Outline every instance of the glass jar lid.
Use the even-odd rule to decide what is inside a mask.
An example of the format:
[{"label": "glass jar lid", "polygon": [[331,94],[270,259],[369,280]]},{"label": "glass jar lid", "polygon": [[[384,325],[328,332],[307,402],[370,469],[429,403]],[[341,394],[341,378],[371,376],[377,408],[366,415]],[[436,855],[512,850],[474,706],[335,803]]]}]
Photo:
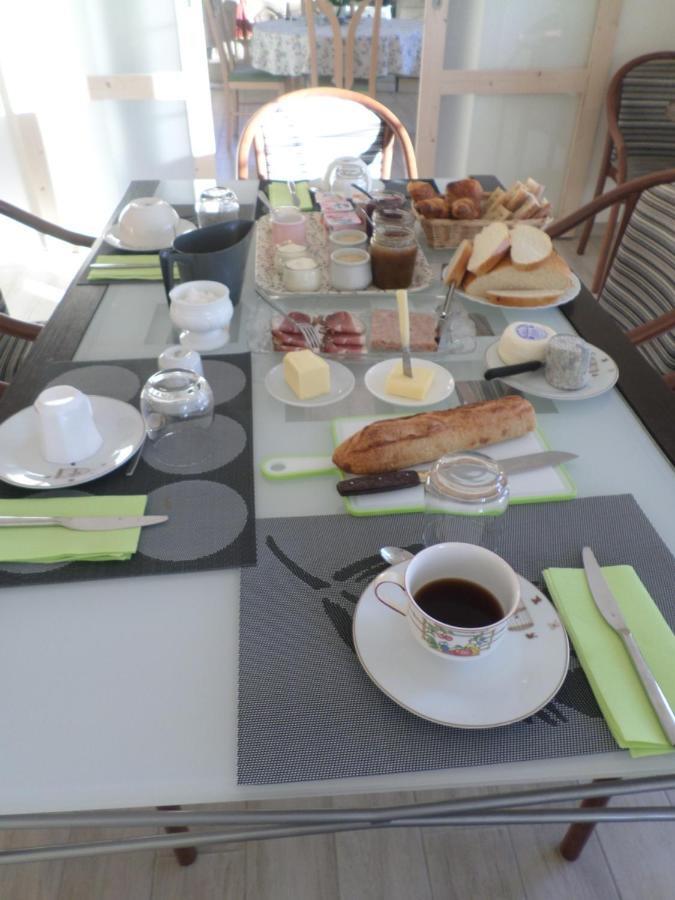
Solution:
[{"label": "glass jar lid", "polygon": [[481,453],[469,451],[465,451],[446,455],[437,460],[430,472],[427,481],[427,490],[433,492],[439,500],[482,507],[487,512],[489,507],[497,510],[508,503],[509,491],[506,474],[498,462]]}]

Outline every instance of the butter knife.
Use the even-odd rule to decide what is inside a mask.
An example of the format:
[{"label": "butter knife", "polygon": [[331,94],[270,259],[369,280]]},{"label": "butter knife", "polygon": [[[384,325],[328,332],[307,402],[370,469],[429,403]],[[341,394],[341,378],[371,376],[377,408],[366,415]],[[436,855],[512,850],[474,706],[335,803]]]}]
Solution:
[{"label": "butter knife", "polygon": [[[346,496],[370,493],[374,493],[417,486],[424,483],[430,470],[414,470],[410,469],[372,475],[360,476],[338,482],[336,487],[341,496]],[[496,460],[508,476],[523,472],[545,467],[556,466],[576,458],[576,454],[562,451],[542,451],[536,453]]]},{"label": "butter knife", "polygon": [[296,187],[294,180],[290,180],[286,182],[291,199],[292,205],[298,208],[301,208],[301,203]]},{"label": "butter knife", "polygon": [[405,376],[411,378],[413,377],[410,349],[410,326],[407,290],[401,289],[396,291],[396,297],[398,309],[399,324],[402,352],[402,371]]},{"label": "butter knife", "polygon": [[605,620],[621,637],[654,711],[671,745],[675,746],[675,715],[642,654],[626,622],[615,598],[590,547],[584,547],[582,551],[583,566],[591,594],[597,608]]},{"label": "butter knife", "polygon": [[168,515],[150,515],[148,516],[111,516],[89,517],[35,516],[0,516],[0,527],[61,526],[72,530],[83,531],[103,531],[124,529],[148,526],[162,523],[168,521]]}]

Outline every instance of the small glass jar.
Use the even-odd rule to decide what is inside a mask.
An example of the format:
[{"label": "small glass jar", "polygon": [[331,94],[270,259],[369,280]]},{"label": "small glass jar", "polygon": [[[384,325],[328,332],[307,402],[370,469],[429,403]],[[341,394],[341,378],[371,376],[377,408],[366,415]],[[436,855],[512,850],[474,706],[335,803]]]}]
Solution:
[{"label": "small glass jar", "polygon": [[413,229],[397,225],[382,225],[375,228],[370,247],[373,283],[378,288],[387,290],[408,288],[412,282],[417,254],[417,243]]},{"label": "small glass jar", "polygon": [[458,540],[457,524],[465,517],[482,516],[492,517],[499,516],[506,511],[509,501],[509,488],[506,475],[499,462],[481,453],[470,451],[463,451],[445,455],[435,462],[426,480],[425,487],[424,542],[426,546]]},{"label": "small glass jar", "polygon": [[306,256],[288,260],[284,264],[282,276],[283,284],[286,290],[292,292],[311,292],[318,291],[321,285],[321,273],[318,263],[310,257]]},{"label": "small glass jar", "polygon": [[199,228],[202,228],[228,221],[239,219],[240,206],[237,196],[232,190],[220,187],[211,187],[202,192],[195,206]]},{"label": "small glass jar", "polygon": [[402,226],[414,230],[415,220],[413,213],[409,210],[400,208],[376,206],[372,213],[372,218],[375,228],[388,225],[397,226]]}]

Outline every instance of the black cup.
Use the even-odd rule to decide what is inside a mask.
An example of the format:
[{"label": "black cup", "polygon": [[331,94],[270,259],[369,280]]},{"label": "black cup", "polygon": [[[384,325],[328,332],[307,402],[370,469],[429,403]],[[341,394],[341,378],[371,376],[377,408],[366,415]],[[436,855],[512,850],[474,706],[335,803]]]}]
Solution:
[{"label": "black cup", "polygon": [[171,248],[161,250],[159,255],[163,281],[167,294],[174,287],[173,266],[177,264],[182,282],[197,280],[213,280],[227,285],[233,306],[239,301],[246,265],[248,252],[254,222],[235,220],[191,231],[176,238]]}]

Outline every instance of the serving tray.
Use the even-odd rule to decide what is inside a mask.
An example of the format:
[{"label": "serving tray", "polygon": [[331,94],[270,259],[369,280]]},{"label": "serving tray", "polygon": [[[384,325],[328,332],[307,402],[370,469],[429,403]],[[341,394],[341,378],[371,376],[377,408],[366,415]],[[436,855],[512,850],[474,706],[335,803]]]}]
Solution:
[{"label": "serving tray", "polygon": [[[393,293],[372,286],[364,290],[344,292],[338,291],[332,287],[329,274],[331,246],[321,220],[321,213],[307,213],[306,242],[309,255],[317,261],[320,269],[321,283],[318,291],[312,293],[329,294],[335,296],[361,294],[372,296]],[[265,215],[257,221],[255,272],[256,284],[270,294],[298,297],[303,294],[287,291],[283,284],[281,274],[277,271],[274,258],[275,248],[272,238],[269,216]],[[432,280],[432,270],[422,250],[418,248],[412,284],[408,290],[414,292],[428,287]]]}]

